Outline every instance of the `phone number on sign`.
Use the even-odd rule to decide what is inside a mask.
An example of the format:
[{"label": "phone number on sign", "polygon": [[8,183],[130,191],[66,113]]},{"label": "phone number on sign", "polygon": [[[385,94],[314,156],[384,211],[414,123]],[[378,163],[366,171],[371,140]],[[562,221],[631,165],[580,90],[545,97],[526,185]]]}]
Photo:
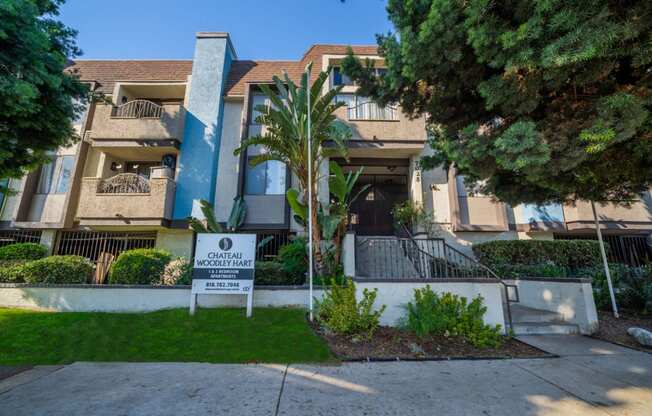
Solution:
[{"label": "phone number on sign", "polygon": [[216,282],[212,281],[210,282],[206,282],[206,284],[205,284],[207,288],[239,288],[241,283],[237,282]]}]

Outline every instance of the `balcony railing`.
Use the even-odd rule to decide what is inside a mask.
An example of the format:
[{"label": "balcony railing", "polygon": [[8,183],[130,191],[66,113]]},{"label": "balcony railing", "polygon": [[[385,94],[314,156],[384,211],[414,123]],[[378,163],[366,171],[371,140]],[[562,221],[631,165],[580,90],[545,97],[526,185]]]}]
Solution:
[{"label": "balcony railing", "polygon": [[141,118],[160,118],[163,112],[163,108],[162,106],[148,100],[133,100],[124,104],[112,108],[111,117],[120,118],[132,118],[136,119]]},{"label": "balcony railing", "polygon": [[347,107],[347,113],[349,120],[364,120],[387,121],[394,121],[398,120],[398,107],[389,105],[383,107],[372,101],[365,102],[362,102],[352,106]]},{"label": "balcony railing", "polygon": [[144,193],[150,193],[150,181],[144,177],[140,175],[132,173],[123,173],[104,180],[99,183],[97,192],[105,194]]},{"label": "balcony railing", "polygon": [[175,192],[175,183],[170,174],[164,174],[165,168],[160,168],[161,172],[152,171],[152,176],[149,180],[134,174],[119,174],[111,178],[99,178],[91,177],[83,178],[79,204],[76,216],[82,226],[126,225],[161,225],[171,218]]}]

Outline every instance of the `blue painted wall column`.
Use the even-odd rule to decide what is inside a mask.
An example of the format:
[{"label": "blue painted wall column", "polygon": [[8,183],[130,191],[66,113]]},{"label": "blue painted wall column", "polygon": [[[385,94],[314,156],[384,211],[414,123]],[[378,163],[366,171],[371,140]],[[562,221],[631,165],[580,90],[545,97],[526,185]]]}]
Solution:
[{"label": "blue painted wall column", "polygon": [[173,216],[175,220],[182,220],[192,215],[201,219],[199,200],[204,199],[212,202],[214,198],[222,126],[224,102],[223,97],[231,61],[237,58],[227,33],[211,32],[199,32],[197,36],[190,88],[186,110],[184,134],[179,160],[179,170],[177,178],[175,201]]}]

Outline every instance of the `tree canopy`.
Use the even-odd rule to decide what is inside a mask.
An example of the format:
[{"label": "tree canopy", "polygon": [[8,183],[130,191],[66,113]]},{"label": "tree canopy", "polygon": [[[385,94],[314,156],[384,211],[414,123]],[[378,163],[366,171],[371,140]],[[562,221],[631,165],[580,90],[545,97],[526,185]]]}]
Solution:
[{"label": "tree canopy", "polygon": [[79,82],[75,75],[64,71],[70,60],[78,56],[80,52],[75,43],[76,32],[55,19],[63,0],[1,0],[0,8],[0,178],[21,177],[26,171],[45,161],[49,153],[61,146],[71,145],[77,136],[71,122],[81,114],[88,95],[88,87]]},{"label": "tree canopy", "polygon": [[413,116],[426,115],[432,134],[430,143],[435,152],[421,161],[426,168],[454,163],[458,172],[473,180],[481,180],[480,190],[512,204],[558,202],[577,198],[596,201],[633,199],[652,185],[652,84],[652,3],[646,0],[545,0],[541,1],[439,0],[389,0],[387,10],[396,32],[377,36],[379,50],[388,69],[383,77],[377,77],[369,69],[374,63],[358,61],[350,53],[342,67],[360,86],[359,94],[371,96],[381,103],[399,102],[405,112]]}]

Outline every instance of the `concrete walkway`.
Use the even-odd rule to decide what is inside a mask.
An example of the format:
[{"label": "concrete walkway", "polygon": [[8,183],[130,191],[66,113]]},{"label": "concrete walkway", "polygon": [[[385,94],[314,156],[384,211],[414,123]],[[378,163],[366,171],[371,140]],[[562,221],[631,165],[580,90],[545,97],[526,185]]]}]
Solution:
[{"label": "concrete walkway", "polygon": [[292,365],[218,365],[195,363],[146,364],[142,363],[77,363],[63,367],[35,367],[0,382],[0,415],[139,415],[486,415],[652,415],[652,355],[579,336],[529,336],[522,339],[562,357],[558,358],[523,360],[351,363],[335,366]]}]

